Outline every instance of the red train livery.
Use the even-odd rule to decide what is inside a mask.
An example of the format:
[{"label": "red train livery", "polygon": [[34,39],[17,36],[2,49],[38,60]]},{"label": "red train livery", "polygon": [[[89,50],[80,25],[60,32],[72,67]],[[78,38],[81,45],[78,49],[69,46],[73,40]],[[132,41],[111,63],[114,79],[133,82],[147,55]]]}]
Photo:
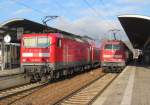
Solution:
[{"label": "red train livery", "polygon": [[85,38],[88,42],[90,45],[90,49],[91,53],[90,51],[91,56],[90,54],[91,60],[91,64],[94,66],[99,66],[100,64],[100,46],[95,44],[95,41],[93,39]]},{"label": "red train livery", "polygon": [[[71,36],[63,34],[57,33],[44,33],[42,34],[25,34],[22,36],[21,43],[21,68],[25,70],[26,74],[31,77],[31,80],[38,81],[43,79],[47,79],[58,78],[61,76],[67,75],[69,74],[73,74],[74,72],[83,71],[90,68],[95,65],[99,65],[100,63],[100,59],[99,55],[100,55],[99,49],[98,49],[93,46],[87,41],[83,39],[80,37]],[[95,54],[97,55],[92,55]]]},{"label": "red train livery", "polygon": [[104,72],[108,71],[111,72],[109,71],[117,72],[121,72],[122,69],[126,66],[127,62],[131,61],[133,57],[132,51],[130,51],[128,47],[127,47],[125,43],[119,40],[106,40],[108,41],[104,41],[101,46],[101,66]]}]

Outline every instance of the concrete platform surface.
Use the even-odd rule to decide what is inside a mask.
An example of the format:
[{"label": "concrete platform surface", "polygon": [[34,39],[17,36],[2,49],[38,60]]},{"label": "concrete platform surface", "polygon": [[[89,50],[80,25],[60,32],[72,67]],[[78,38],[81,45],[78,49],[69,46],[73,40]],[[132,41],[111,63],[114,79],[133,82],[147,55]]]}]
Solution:
[{"label": "concrete platform surface", "polygon": [[19,68],[15,68],[15,69],[6,70],[0,71],[0,77],[13,75],[18,74],[20,74],[24,72],[24,71]]},{"label": "concrete platform surface", "polygon": [[93,104],[94,105],[150,105],[150,66],[148,67],[143,67],[137,66],[139,67],[133,66],[129,66],[124,69],[124,70],[116,79],[101,95],[97,98]]},{"label": "concrete platform surface", "polygon": [[18,74],[20,75],[16,75],[8,76],[0,78],[0,91],[4,89],[5,89],[17,86],[25,84],[30,82],[30,78],[26,77],[26,79],[24,74]]}]

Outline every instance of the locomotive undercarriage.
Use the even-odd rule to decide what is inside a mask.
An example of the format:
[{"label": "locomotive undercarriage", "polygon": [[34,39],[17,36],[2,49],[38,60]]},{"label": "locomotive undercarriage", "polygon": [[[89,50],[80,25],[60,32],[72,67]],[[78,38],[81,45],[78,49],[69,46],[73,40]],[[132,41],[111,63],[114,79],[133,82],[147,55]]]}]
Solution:
[{"label": "locomotive undercarriage", "polygon": [[108,73],[120,73],[123,69],[125,67],[118,67],[114,66],[110,66],[108,67],[102,67],[103,72]]},{"label": "locomotive undercarriage", "polygon": [[103,62],[101,65],[103,72],[109,73],[107,72],[112,73],[119,73],[124,69],[125,65],[125,63],[121,62]]},{"label": "locomotive undercarriage", "polygon": [[31,82],[36,82],[40,81],[43,82],[48,81],[46,82],[53,80],[55,80],[68,77],[72,76],[78,73],[80,73],[84,71],[86,71],[92,68],[92,65],[91,64],[76,66],[66,66],[68,65],[64,66],[51,64],[52,65],[22,65],[22,67],[20,68],[24,69],[26,76],[30,77]]},{"label": "locomotive undercarriage", "polygon": [[51,75],[53,75],[51,68],[48,67],[50,66],[39,66],[41,65],[35,66],[30,66],[32,65],[28,66],[22,66],[22,69],[24,69],[24,71],[27,77],[30,77],[31,82],[43,81],[47,81],[46,80],[51,78]]}]

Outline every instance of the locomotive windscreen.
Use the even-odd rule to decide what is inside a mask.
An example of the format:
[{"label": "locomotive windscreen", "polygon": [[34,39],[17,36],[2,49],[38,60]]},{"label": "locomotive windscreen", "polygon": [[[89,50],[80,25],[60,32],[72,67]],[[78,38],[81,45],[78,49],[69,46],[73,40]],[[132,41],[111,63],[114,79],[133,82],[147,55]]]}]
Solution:
[{"label": "locomotive windscreen", "polygon": [[23,41],[24,47],[29,47],[27,48],[31,47],[29,48],[34,47],[48,47],[50,44],[50,39],[47,37],[27,37],[29,38],[24,38]]},{"label": "locomotive windscreen", "polygon": [[105,49],[116,50],[120,50],[121,46],[120,45],[112,44],[106,44],[105,47]]}]

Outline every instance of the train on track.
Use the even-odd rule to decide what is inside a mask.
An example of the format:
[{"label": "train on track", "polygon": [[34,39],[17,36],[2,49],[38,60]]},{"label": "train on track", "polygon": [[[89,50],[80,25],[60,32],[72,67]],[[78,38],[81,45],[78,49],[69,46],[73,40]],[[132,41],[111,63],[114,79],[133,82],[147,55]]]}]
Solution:
[{"label": "train on track", "polygon": [[78,36],[74,36],[57,33],[45,33],[41,34],[25,34],[22,36],[21,45],[21,69],[24,69],[25,73],[32,78],[31,79],[31,80],[36,81],[58,78],[62,76],[70,75],[76,72],[79,72],[87,70],[93,67],[100,66],[100,52],[99,48],[97,48],[91,43],[90,43],[82,37]]},{"label": "train on track", "polygon": [[132,51],[128,48],[124,42],[120,40],[107,40],[108,41],[104,41],[102,44],[101,49],[101,56],[100,54],[101,64],[102,70],[105,72],[121,72],[122,70],[127,64],[128,63],[133,60],[133,55]]},{"label": "train on track", "polygon": [[120,66],[120,71],[126,64],[131,57],[132,59],[132,54],[128,48],[123,42],[115,40],[111,41],[106,41],[106,42],[102,44],[102,47],[98,46],[96,46],[94,42],[90,41],[83,37],[74,35],[68,35],[60,33],[38,33],[36,34],[26,34],[22,35],[21,42],[21,67],[25,72],[27,76],[31,77],[31,81],[39,81],[55,79],[59,78],[63,76],[71,75],[78,72],[86,71],[92,68],[98,67],[102,66],[101,67],[105,69],[106,67],[111,69],[116,72],[116,68]]}]

